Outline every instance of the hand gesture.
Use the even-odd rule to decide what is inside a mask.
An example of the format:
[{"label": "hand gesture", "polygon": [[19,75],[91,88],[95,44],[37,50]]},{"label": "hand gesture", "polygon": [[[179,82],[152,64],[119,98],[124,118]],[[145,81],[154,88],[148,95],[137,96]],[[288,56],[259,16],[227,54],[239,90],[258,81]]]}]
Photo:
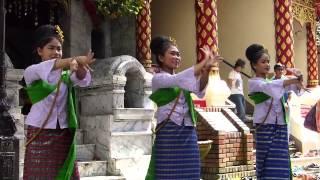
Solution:
[{"label": "hand gesture", "polygon": [[78,64],[76,60],[77,59],[73,59],[69,64],[69,68],[71,72],[77,71],[78,69]]},{"label": "hand gesture", "polygon": [[302,73],[299,69],[295,68],[286,68],[286,72],[287,71],[291,73],[295,76],[297,77],[302,76]]},{"label": "hand gesture", "polygon": [[219,56],[215,56],[212,58],[208,59],[204,67],[207,71],[211,70],[211,68],[217,66],[217,63],[220,63],[223,59],[223,57]]},{"label": "hand gesture", "polygon": [[214,66],[216,66],[216,64],[221,62],[224,59],[220,56],[217,56],[213,55],[213,53],[211,49],[207,46],[202,47],[204,48],[200,48],[200,49],[205,55],[204,61],[206,61],[206,63],[204,67],[204,69],[208,71]]},{"label": "hand gesture", "polygon": [[212,51],[209,47],[209,46],[206,45],[202,48],[199,49],[204,53],[204,61],[207,61],[208,59],[212,59],[214,56]]},{"label": "hand gesture", "polygon": [[96,60],[93,58],[94,54],[91,50],[90,50],[87,55],[88,56],[80,56],[76,57],[76,62],[77,60],[78,65],[82,66],[84,69],[88,70],[93,71],[90,67],[89,65],[93,63]]}]

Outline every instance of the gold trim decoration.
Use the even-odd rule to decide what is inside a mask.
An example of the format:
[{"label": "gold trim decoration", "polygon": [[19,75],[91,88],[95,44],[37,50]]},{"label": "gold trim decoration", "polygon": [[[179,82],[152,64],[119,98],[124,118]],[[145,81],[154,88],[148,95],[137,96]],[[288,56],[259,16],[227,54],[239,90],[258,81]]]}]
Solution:
[{"label": "gold trim decoration", "polygon": [[62,43],[64,42],[64,37],[63,32],[60,27],[59,25],[55,25],[55,30],[59,37]]},{"label": "gold trim decoration", "polygon": [[315,30],[316,44],[318,46],[320,46],[320,22],[317,21],[315,25],[316,26]]},{"label": "gold trim decoration", "polygon": [[315,9],[313,5],[313,0],[295,0],[292,2],[292,6],[293,18],[294,18],[302,25],[303,25],[307,22],[312,22],[310,23],[314,24],[316,19]]}]

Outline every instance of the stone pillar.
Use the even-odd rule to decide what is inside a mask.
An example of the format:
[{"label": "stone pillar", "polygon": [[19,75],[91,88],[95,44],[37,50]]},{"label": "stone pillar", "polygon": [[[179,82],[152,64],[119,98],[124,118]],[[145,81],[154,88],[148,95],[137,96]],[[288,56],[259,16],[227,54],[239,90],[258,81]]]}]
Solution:
[{"label": "stone pillar", "polygon": [[136,54],[137,58],[142,64],[147,71],[149,71],[151,67],[152,62],[151,57],[151,51],[150,47],[151,39],[151,17],[150,4],[152,0],[146,0],[144,1],[145,3],[143,8],[142,8],[137,16],[136,27]]},{"label": "stone pillar", "polygon": [[317,49],[315,39],[315,30],[311,23],[307,23],[306,25],[307,35],[307,65],[308,77],[307,86],[310,87],[314,87],[318,85],[318,62]]},{"label": "stone pillar", "polygon": [[[13,66],[10,65],[7,69],[6,78],[6,86],[7,100],[10,106],[10,111],[9,111],[15,122],[17,130],[15,134],[14,142],[10,143],[14,143],[7,147],[9,147],[13,146],[13,148],[16,154],[14,162],[15,161],[16,161],[14,165],[17,166],[12,169],[12,172],[17,173],[19,174],[13,174],[17,179],[21,179],[23,175],[23,170],[25,146],[25,138],[24,121],[24,117],[21,113],[21,107],[19,101],[19,91],[22,87],[23,86],[19,85],[19,81],[23,78],[23,71],[25,70],[19,69],[13,69]],[[5,145],[0,143],[1,144],[0,146]],[[7,61],[10,62],[9,58]],[[6,154],[5,152],[1,155]],[[0,172],[0,177],[2,177],[1,174]],[[1,147],[0,148],[0,153],[1,151]]]},{"label": "stone pillar", "polygon": [[293,25],[292,4],[292,0],[275,0],[274,3],[275,20],[275,24],[276,50],[276,61],[279,62],[289,68],[290,68],[294,67],[293,56],[294,51],[293,46]]},{"label": "stone pillar", "polygon": [[218,54],[218,40],[217,27],[218,29],[217,22],[217,0],[196,0],[195,2],[196,18],[196,27],[197,49],[197,61],[199,62],[204,59],[203,54],[200,50],[200,48],[206,45],[207,45],[213,50],[214,54]]}]

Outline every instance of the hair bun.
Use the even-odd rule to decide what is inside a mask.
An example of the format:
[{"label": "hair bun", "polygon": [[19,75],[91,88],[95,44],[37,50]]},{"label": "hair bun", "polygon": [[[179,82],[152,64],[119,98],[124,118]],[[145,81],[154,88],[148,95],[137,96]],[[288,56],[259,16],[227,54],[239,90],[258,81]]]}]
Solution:
[{"label": "hair bun", "polygon": [[163,46],[163,44],[169,40],[167,37],[163,36],[158,36],[154,38],[153,38],[151,42],[150,46],[152,53],[156,55],[161,53],[161,50]]},{"label": "hair bun", "polygon": [[246,56],[248,60],[252,62],[253,61],[255,61],[259,59],[260,57],[258,56],[261,56],[261,53],[264,52],[264,47],[262,45],[258,44],[253,44],[249,46],[246,50]]}]

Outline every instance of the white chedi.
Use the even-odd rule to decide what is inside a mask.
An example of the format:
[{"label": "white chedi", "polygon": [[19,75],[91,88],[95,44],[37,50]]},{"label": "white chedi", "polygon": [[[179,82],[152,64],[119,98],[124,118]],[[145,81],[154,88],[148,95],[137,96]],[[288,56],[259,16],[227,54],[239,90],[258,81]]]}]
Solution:
[{"label": "white chedi", "polygon": [[220,79],[219,71],[217,70],[212,70],[209,75],[209,79],[207,87],[205,96],[206,102],[207,107],[217,106],[226,105],[226,101],[229,96],[230,96],[231,92],[231,91],[227,85],[226,82]]}]

